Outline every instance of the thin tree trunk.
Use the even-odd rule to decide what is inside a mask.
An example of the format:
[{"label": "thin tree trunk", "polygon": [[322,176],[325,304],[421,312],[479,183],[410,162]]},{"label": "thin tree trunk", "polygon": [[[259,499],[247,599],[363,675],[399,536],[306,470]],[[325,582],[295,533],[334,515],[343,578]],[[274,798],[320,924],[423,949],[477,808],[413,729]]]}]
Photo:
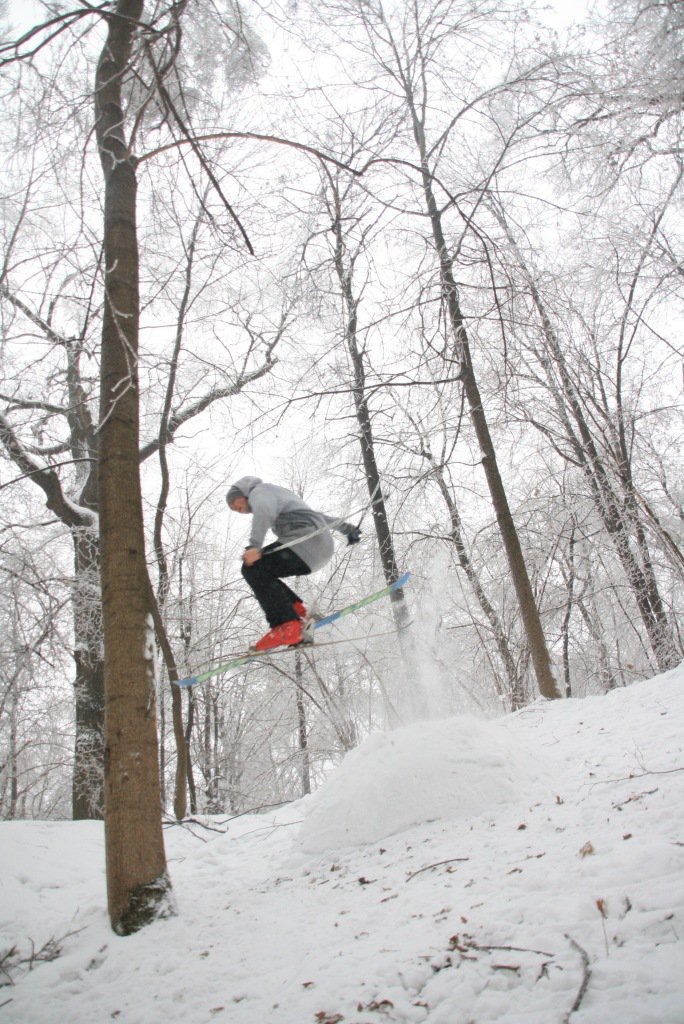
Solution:
[{"label": "thin tree trunk", "polygon": [[[197,812],[197,800],[196,787],[192,765],[192,760],[189,754],[192,734],[195,718],[196,702],[193,688],[188,688],[188,707],[184,735],[185,747],[188,752],[187,763],[187,780],[190,799],[190,809],[193,814]],[[179,778],[177,774],[177,783]]]},{"label": "thin tree trunk", "polygon": [[421,440],[421,452],[431,465],[432,475],[436,481],[448,510],[451,528],[450,535],[459,562],[472,588],[481,609],[490,626],[497,650],[506,674],[512,710],[518,710],[524,706],[524,695],[522,683],[508,640],[497,612],[485,592],[465,545],[459,511],[445,480],[442,467],[435,464],[434,458],[423,440]]},{"label": "thin tree trunk", "polygon": [[101,653],[102,639],[99,551],[99,542],[94,530],[71,530],[74,549],[74,593],[73,598],[76,678],[74,686],[75,698],[75,749],[72,782],[72,812],[74,820],[99,819],[103,817],[104,797],[103,753],[104,749],[104,667]]},{"label": "thin tree trunk", "polygon": [[[354,293],[352,282],[353,266],[345,264],[345,247],[342,226],[342,213],[339,194],[336,184],[329,175],[331,194],[335,212],[333,227],[335,240],[334,251],[334,264],[347,314],[345,326],[345,340],[352,363],[353,373],[352,391],[357,421],[359,426],[359,440],[375,530],[378,542],[380,558],[386,583],[392,585],[400,576],[381,483],[381,477],[376,457],[372,424],[365,384],[365,370],[363,356],[358,343],[358,300]],[[395,623],[399,632],[408,626],[410,617],[403,589],[392,591],[390,597]]]},{"label": "thin tree trunk", "polygon": [[[618,427],[615,437],[615,452],[610,452],[608,462],[613,462],[622,493],[616,492],[611,480],[609,469],[589,426],[578,387],[573,380],[558,336],[536,283],[526,264],[503,214],[494,207],[493,212],[505,232],[527,281],[532,301],[540,319],[544,343],[543,351],[537,355],[547,376],[559,416],[574,454],[590,485],[598,512],[611,539],[632,591],[658,670],[663,671],[675,667],[681,659],[672,627],[662,601],[647,542],[636,490],[632,477],[629,454],[624,432],[624,416],[620,405]],[[616,381],[618,397],[621,402],[620,383]],[[632,537],[636,545],[636,553],[632,546]]]},{"label": "thin tree trunk", "polygon": [[301,787],[302,795],[309,795],[311,790],[310,756],[309,758],[306,712],[304,702],[304,696],[302,686],[302,679],[303,675],[301,655],[297,651],[295,659],[295,684],[297,717],[301,772]]},{"label": "thin tree trunk", "polygon": [[442,293],[454,339],[455,354],[460,366],[460,375],[466,395],[471,419],[481,452],[481,459],[493,506],[509,565],[540,694],[550,700],[561,697],[553,672],[541,621],[516,528],[509,506],[472,361],[468,336],[460,306],[453,265],[444,234],[441,214],[434,195],[431,175],[428,167],[426,142],[422,124],[418,116],[411,93],[407,89],[407,99],[411,113],[415,140],[420,153],[423,190],[434,243],[439,261]]},{"label": "thin tree trunk", "polygon": [[568,547],[568,573],[566,579],[566,604],[561,629],[562,653],[564,688],[566,698],[571,698],[572,692],[569,651],[570,635],[570,628],[574,599],[574,592],[576,577],[574,553],[575,549],[575,528],[573,527],[570,535]]},{"label": "thin tree trunk", "polygon": [[[548,353],[557,369],[563,394],[578,432],[577,436],[564,415],[569,440],[591,486],[596,505],[606,530],[612,541],[630,586],[659,671],[674,667],[680,660],[670,624],[664,609],[646,545],[645,536],[638,512],[633,489],[626,485],[622,501],[618,498],[611,484],[608,471],[585,417],[580,398],[573,383],[557,337],[536,286],[530,280],[529,285],[534,303],[540,316]],[[641,550],[646,552],[647,562],[644,567],[631,548],[630,538],[633,533],[640,542]]]},{"label": "thin tree trunk", "polygon": [[177,755],[174,791],[174,815],[178,821],[184,820],[187,810],[187,782],[189,774],[188,764],[189,760],[188,742],[184,730],[182,714],[182,690],[177,686],[173,685],[180,677],[173,651],[162,617],[162,612],[148,578],[148,590],[151,612],[153,618],[157,639],[167,670],[171,687],[172,711],[172,723]]},{"label": "thin tree trunk", "polygon": [[[75,681],[75,744],[72,783],[72,812],[74,820],[103,818],[103,802],[104,672],[101,651],[102,647],[99,548],[95,519],[97,511],[97,470],[89,469],[77,505],[65,498],[57,472],[50,468],[36,469],[5,416],[0,412],[0,440],[11,460],[44,491],[47,508],[70,530],[74,554],[74,597],[73,601]],[[89,419],[83,409],[80,414],[78,437],[73,416],[70,420],[73,458],[96,459],[95,429],[92,425],[86,441],[84,437]],[[5,292],[6,297],[47,335],[69,350],[69,339],[57,337],[46,324],[10,293]],[[77,371],[71,358],[68,376],[71,404],[83,406],[82,388],[73,382]]]}]

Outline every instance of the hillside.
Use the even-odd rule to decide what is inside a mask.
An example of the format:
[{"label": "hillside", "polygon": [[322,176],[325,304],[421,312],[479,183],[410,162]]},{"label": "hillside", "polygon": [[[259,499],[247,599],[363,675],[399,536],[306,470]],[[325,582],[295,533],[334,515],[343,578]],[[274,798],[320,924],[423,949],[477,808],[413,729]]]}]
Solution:
[{"label": "hillside", "polygon": [[213,1020],[239,1024],[494,1024],[650,1024],[682,1024],[684,1011],[684,667],[598,698],[541,703],[494,722],[466,719],[422,723],[371,739],[351,754],[315,795],[271,813],[168,827],[165,838],[179,914],[129,938],[113,936],[106,919],[102,829],[98,823],[8,822],[0,824],[0,942],[6,974],[15,980],[0,990],[0,1020],[28,1024],[118,1021],[122,1024],[206,1024]]}]

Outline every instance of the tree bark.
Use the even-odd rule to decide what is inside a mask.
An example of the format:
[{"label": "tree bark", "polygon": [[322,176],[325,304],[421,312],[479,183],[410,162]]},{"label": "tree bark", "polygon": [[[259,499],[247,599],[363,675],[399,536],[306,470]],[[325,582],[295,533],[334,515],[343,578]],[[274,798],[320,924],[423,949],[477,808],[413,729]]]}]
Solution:
[{"label": "tree bark", "polygon": [[[674,633],[663,604],[652,563],[625,448],[619,451],[617,462],[617,476],[622,488],[622,494],[615,492],[607,463],[598,447],[588,423],[578,391],[574,384],[556,332],[535,283],[528,277],[528,284],[534,305],[540,317],[547,356],[542,362],[549,373],[548,359],[552,359],[559,379],[562,395],[570,413],[562,416],[573,451],[586,476],[594,496],[595,504],[605,528],[613,543],[631,589],[659,671],[663,672],[676,666],[681,659],[674,637]],[[637,551],[632,548],[632,537]],[[571,419],[577,430],[572,429]]]},{"label": "tree bark", "polygon": [[431,466],[431,474],[435,480],[447,507],[451,526],[450,535],[459,563],[471,586],[480,607],[489,624],[496,648],[505,672],[513,711],[520,710],[524,705],[523,679],[516,663],[502,623],[496,610],[486,594],[464,541],[460,514],[444,476],[443,467],[436,464],[435,460],[424,439],[421,437],[421,453]]},{"label": "tree bark", "polygon": [[515,524],[509,506],[474,369],[468,335],[460,305],[453,264],[447,245],[442,224],[442,216],[435,198],[427,158],[427,147],[423,127],[407,84],[407,99],[411,115],[415,140],[420,154],[423,190],[434,243],[439,262],[442,293],[454,339],[455,355],[460,365],[460,374],[481,455],[481,460],[508,562],[528,643],[540,694],[549,699],[558,699],[561,695],[554,675],[541,621]]},{"label": "tree bark", "polygon": [[103,763],[104,741],[104,669],[101,652],[102,642],[102,624],[100,590],[99,541],[93,530],[72,530],[74,553],[74,655],[76,670],[75,686],[75,747],[72,783],[72,812],[74,820],[101,819],[103,815],[104,795]]},{"label": "tree bark", "polygon": [[298,651],[295,656],[295,684],[299,750],[300,756],[301,790],[303,796],[311,794],[311,778],[306,713],[304,701],[304,693],[302,687],[303,672],[301,655]]},{"label": "tree bark", "polygon": [[108,35],[97,67],[95,95],[97,141],[105,181],[104,224],[105,298],[101,346],[99,481],[105,689],[105,840],[109,913],[112,926],[120,935],[135,932],[156,917],[171,912],[170,887],[163,844],[155,706],[154,644],[145,553],[139,467],[138,325],[139,308],[135,165],[125,142],[122,82],[128,70],[134,29],[142,14],[142,0],[119,0],[113,13],[108,15]]},{"label": "tree bark", "polygon": [[[345,342],[352,362],[353,376],[352,392],[357,422],[359,427],[359,440],[373,519],[385,581],[389,585],[395,583],[400,576],[382,488],[381,477],[376,457],[371,416],[366,392],[364,358],[358,343],[358,299],[353,290],[353,267],[345,261],[345,246],[342,225],[342,213],[339,193],[336,184],[329,174],[331,197],[334,209],[333,231],[334,235],[334,265],[347,315],[344,331]],[[390,598],[396,627],[400,631],[408,626],[410,617],[403,589],[392,591]]]}]

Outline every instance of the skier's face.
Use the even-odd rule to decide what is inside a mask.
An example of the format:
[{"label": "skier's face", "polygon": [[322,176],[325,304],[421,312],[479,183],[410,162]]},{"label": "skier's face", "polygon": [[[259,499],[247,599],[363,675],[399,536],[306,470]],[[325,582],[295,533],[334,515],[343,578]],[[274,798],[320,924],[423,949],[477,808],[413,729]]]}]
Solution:
[{"label": "skier's face", "polygon": [[229,503],[232,511],[243,514],[248,514],[250,510],[247,497],[239,496]]}]

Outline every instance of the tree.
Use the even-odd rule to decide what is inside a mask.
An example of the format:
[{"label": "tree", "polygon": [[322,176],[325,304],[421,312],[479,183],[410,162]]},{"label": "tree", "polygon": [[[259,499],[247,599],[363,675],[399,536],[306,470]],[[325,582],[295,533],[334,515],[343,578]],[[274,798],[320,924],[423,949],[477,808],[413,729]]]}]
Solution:
[{"label": "tree", "polygon": [[98,461],[105,698],[105,827],[109,913],[113,928],[123,934],[133,932],[161,913],[170,912],[170,880],[167,872],[162,832],[157,743],[153,629],[151,623],[139,467],[138,329],[139,325],[138,258],[136,223],[136,169],[125,133],[124,86],[130,75],[134,28],[142,16],[143,0],[119,0],[115,12],[108,19],[108,34],[97,67],[95,83],[95,129],[105,185],[103,237],[105,284],[100,372],[100,421]]},{"label": "tree", "polygon": [[[95,202],[93,195],[70,196],[69,162],[51,154],[50,139],[36,131],[36,149],[30,156],[25,191],[11,218],[0,289],[6,320],[6,340],[19,353],[27,330],[40,354],[29,373],[26,360],[18,357],[16,373],[8,373],[2,395],[7,407],[0,414],[0,440],[5,453],[21,471],[27,481],[43,491],[49,509],[68,531],[73,548],[74,579],[73,598],[76,733],[72,795],[73,818],[101,817],[103,808],[103,750],[104,694],[100,600],[97,471],[98,424],[93,356],[102,308],[98,279],[100,254],[93,239],[98,234],[86,201]],[[244,359],[240,359],[241,346],[210,375],[203,355],[194,362],[210,382],[203,388],[188,376],[197,371],[182,362],[186,312],[205,290],[223,286],[225,252],[204,242],[202,257],[193,257],[193,244],[187,249],[188,287],[193,269],[199,280],[192,293],[185,287],[180,299],[166,302],[177,323],[171,356],[158,355],[166,384],[155,430],[141,441],[139,459],[145,462],[158,452],[160,459],[184,427],[216,403],[233,396],[273,368],[273,350],[288,320],[268,340],[249,324],[241,329],[246,342]],[[58,174],[73,211],[74,233],[53,258],[53,238],[62,226],[46,220],[42,181],[47,192]],[[24,51],[39,38],[40,26],[35,26],[20,42],[4,46],[6,64],[15,59],[31,64],[32,54]],[[206,189],[191,214],[215,243],[216,226],[208,210]],[[170,291],[175,283],[173,255],[162,266],[160,259],[148,272],[165,280]],[[55,20],[59,31],[77,23],[86,12],[72,11]],[[78,133],[81,112],[74,98],[75,141],[70,149],[79,156]],[[32,284],[43,277],[44,294],[36,301]],[[157,300],[158,285],[150,283],[145,302]],[[18,124],[14,148],[27,130],[28,124]],[[82,177],[89,182],[88,154],[84,154]],[[66,115],[50,106],[50,117]],[[164,251],[166,243],[157,240],[156,247]],[[149,376],[144,391],[150,394]]]},{"label": "tree", "polygon": [[[397,116],[405,125],[417,159],[423,211],[429,225],[432,247],[439,271],[439,292],[451,333],[451,361],[455,365],[464,390],[487,484],[517,597],[540,693],[549,698],[559,697],[541,621],[498,462],[473,359],[467,320],[457,284],[459,244],[448,244],[447,212],[455,211],[469,229],[473,223],[479,203],[476,190],[470,212],[460,211],[458,202],[440,178],[440,167],[452,135],[462,118],[492,93],[503,93],[534,73],[530,70],[511,71],[511,82],[505,78],[449,115],[447,127],[437,122],[429,142],[432,85],[437,81],[440,60],[448,61],[447,53],[454,54],[462,39],[464,48],[478,28],[489,30],[500,13],[495,5],[481,5],[443,0],[436,0],[427,6],[412,0],[395,12],[387,13],[381,2],[362,5],[332,3],[332,8],[365,34],[365,51],[397,109]],[[519,128],[515,125],[504,142],[504,153]],[[446,193],[444,202],[438,202],[437,189]]]},{"label": "tree", "polygon": [[[591,388],[592,394],[582,393],[581,373],[571,370],[551,318],[535,282],[527,277],[532,299],[541,322],[544,349],[541,358],[560,416],[566,441],[576,464],[582,468],[590,487],[598,513],[613,544],[630,586],[658,669],[664,671],[677,665],[681,657],[660,591],[649,546],[646,527],[635,482],[632,456],[634,419],[626,407],[623,387],[624,363],[631,344],[626,337],[629,310],[625,310],[618,333],[615,355],[616,373],[602,366],[602,359],[592,358],[593,373],[598,375],[598,388]],[[599,432],[592,428],[591,404],[605,425],[605,431]]]},{"label": "tree", "polygon": [[54,668],[63,669],[60,632],[65,626],[64,606],[68,593],[61,583],[61,571],[59,565],[53,565],[51,578],[46,579],[40,557],[19,539],[20,530],[5,525],[0,550],[0,705],[0,817],[7,819],[31,817],[64,816],[67,811],[61,767],[68,768],[69,753],[63,746],[65,689],[51,685],[50,676]]}]

